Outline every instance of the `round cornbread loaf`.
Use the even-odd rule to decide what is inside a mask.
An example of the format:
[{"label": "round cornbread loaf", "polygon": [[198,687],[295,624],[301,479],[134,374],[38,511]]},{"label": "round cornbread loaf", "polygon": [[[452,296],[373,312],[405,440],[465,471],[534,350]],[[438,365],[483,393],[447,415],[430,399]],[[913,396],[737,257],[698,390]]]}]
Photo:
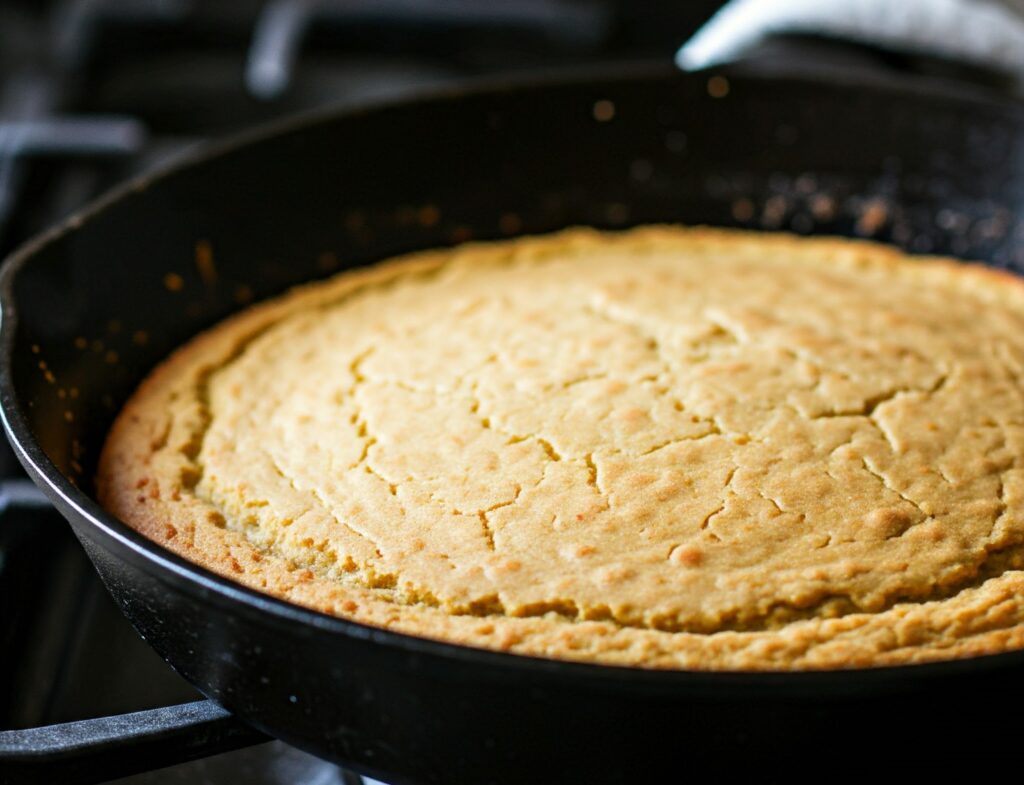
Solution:
[{"label": "round cornbread loaf", "polygon": [[317,283],[241,313],[188,343],[149,376],[116,420],[99,463],[98,494],[106,508],[144,534],[188,559],[252,588],[332,614],[417,635],[534,655],[649,667],[713,669],[784,669],[874,666],[960,657],[1024,647],[1024,287],[1016,277],[949,260],[913,258],[874,243],[722,230],[649,227],[616,234],[585,230],[415,254]]}]

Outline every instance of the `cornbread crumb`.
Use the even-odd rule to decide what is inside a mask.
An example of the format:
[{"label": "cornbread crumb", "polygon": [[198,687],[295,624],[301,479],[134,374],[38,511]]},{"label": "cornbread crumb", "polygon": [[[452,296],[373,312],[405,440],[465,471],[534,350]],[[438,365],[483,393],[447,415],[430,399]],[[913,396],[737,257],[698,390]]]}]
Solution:
[{"label": "cornbread crumb", "polygon": [[149,376],[120,414],[105,445],[97,477],[100,501],[113,513],[167,548],[243,584],[305,606],[398,631],[524,654],[656,668],[795,669],[876,666],[970,656],[1024,647],[1024,390],[1024,286],[1013,276],[941,259],[913,259],[872,243],[719,230],[649,227],[616,234],[586,230],[416,254],[315,284],[244,312],[188,343]]}]

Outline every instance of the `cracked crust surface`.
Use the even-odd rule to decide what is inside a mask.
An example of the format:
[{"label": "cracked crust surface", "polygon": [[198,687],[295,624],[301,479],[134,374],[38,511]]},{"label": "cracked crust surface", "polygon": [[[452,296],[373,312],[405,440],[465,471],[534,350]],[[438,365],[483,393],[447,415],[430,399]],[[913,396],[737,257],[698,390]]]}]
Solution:
[{"label": "cracked crust surface", "polygon": [[1024,647],[1024,473],[1019,461],[1024,443],[1024,286],[1011,276],[946,260],[912,259],[873,243],[720,230],[648,227],[614,235],[587,230],[417,254],[309,286],[243,313],[185,345],[148,378],[117,419],[100,460],[100,502],[130,525],[186,558],[252,587],[331,614],[419,635],[535,655],[650,667],[737,669],[856,667],[959,657]]}]

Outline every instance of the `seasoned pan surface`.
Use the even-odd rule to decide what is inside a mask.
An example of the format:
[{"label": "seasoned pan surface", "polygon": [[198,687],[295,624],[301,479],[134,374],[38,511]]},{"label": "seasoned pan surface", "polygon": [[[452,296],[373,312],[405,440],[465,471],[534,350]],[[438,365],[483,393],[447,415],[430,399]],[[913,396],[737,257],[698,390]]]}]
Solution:
[{"label": "seasoned pan surface", "polygon": [[1015,653],[962,662],[858,672],[763,674],[652,672],[530,659],[411,638],[316,614],[240,588],[170,555],[102,512],[89,495],[97,451],[117,409],[148,369],[180,342],[234,310],[299,282],[417,248],[588,224],[611,228],[654,222],[706,223],[873,237],[919,252],[947,253],[1017,270],[1024,266],[1024,111],[1013,105],[917,87],[704,74],[684,76],[659,69],[465,92],[354,113],[318,115],[211,151],[131,185],[15,255],[2,272],[3,415],[23,463],[68,517],[119,605],[155,648],[202,691],[256,726],[324,757],[345,761],[397,783],[563,781],[612,782],[685,770],[701,762],[730,765],[771,755],[776,764],[810,746],[839,753],[859,734],[923,744],[991,742],[996,725],[955,721],[962,716],[984,717],[1024,681],[1024,655]]}]

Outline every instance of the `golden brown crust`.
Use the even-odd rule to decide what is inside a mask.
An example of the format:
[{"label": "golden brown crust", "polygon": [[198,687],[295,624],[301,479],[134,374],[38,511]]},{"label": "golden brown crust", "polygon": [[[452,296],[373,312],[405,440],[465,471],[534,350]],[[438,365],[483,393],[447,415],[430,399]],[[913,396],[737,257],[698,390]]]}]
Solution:
[{"label": "golden brown crust", "polygon": [[1024,474],[1017,461],[1024,443],[1024,288],[1015,276],[942,259],[912,259],[873,243],[703,229],[651,227],[613,235],[578,229],[551,236],[419,254],[334,278],[241,313],[186,345],[150,375],[118,417],[101,457],[97,486],[102,504],[138,530],[188,559],[254,588],[325,612],[414,634],[529,654],[651,667],[742,669],[858,667],[934,660],[1007,650],[1023,646]]}]

